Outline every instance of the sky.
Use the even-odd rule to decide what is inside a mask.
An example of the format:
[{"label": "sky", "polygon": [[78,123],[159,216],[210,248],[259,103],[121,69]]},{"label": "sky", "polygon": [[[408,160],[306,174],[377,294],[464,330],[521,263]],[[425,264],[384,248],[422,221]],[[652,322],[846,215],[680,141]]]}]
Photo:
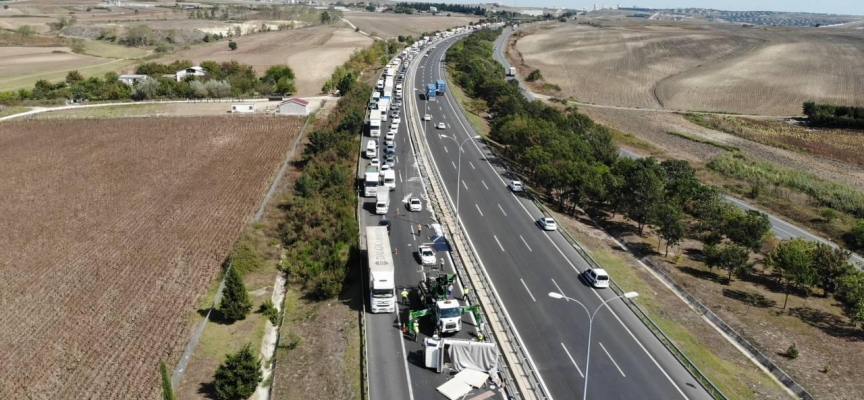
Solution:
[{"label": "sky", "polygon": [[518,7],[562,7],[579,9],[584,8],[591,9],[595,3],[599,6],[614,6],[618,4],[622,7],[629,7],[636,6],[646,8],[705,8],[735,11],[788,11],[853,15],[864,15],[864,0],[825,0],[821,1],[805,0],[714,0],[710,1],[688,0],[481,0],[485,2],[500,2],[504,5],[514,5]]}]

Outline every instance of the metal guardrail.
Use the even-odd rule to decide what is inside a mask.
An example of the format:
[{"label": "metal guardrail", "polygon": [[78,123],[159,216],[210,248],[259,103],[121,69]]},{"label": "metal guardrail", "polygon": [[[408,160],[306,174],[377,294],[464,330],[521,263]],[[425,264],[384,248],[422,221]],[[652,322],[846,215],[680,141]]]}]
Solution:
[{"label": "metal guardrail", "polygon": [[[522,365],[528,373],[527,377],[535,395],[540,399],[549,399],[548,395],[541,384],[539,376],[528,359],[527,351],[513,328],[513,323],[508,317],[504,310],[501,300],[495,292],[490,290],[491,306],[496,314],[502,320],[508,336],[517,351],[518,363]],[[454,268],[459,275],[462,282],[470,285],[470,280],[460,257],[468,258],[474,265],[481,265],[479,258],[473,248],[464,240],[464,236],[461,231],[462,225],[458,223],[459,229],[453,229],[449,226],[445,226],[449,238],[454,238],[456,242],[466,242],[465,248],[453,246],[453,239],[449,242],[459,257],[453,257]],[[521,399],[519,391],[515,388],[512,373],[505,363],[500,363],[500,370],[508,379],[504,380],[508,392],[515,398]],[[442,215],[446,212],[456,215],[455,206],[450,198],[441,193],[439,194],[447,200],[444,205],[430,199],[432,205],[438,215]],[[446,187],[438,174],[427,171],[425,165],[421,162],[418,164],[421,174],[441,187]],[[419,139],[410,141],[418,154],[431,155],[431,151]],[[478,276],[482,277],[482,284],[489,288],[493,287],[491,280],[482,268],[478,268]],[[407,119],[409,124],[413,125],[416,133],[418,128],[416,123],[417,111],[416,107]],[[468,296],[470,301],[475,304],[479,301],[476,298],[476,290],[472,289]],[[413,82],[413,76],[409,80]]]}]

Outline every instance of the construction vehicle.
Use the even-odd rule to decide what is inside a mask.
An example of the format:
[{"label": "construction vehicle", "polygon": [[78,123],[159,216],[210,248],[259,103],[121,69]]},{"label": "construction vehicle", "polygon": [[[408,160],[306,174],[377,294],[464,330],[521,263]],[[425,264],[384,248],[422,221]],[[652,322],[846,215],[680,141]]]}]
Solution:
[{"label": "construction vehicle", "polygon": [[[479,305],[469,306],[461,306],[458,300],[451,298],[453,285],[455,280],[455,274],[428,274],[424,273],[424,279],[419,282],[419,294],[425,305],[426,309],[409,312],[408,328],[413,331],[414,321],[422,316],[433,316],[435,328],[435,336],[446,333],[455,333],[461,331],[461,315],[466,312],[473,313],[478,324],[482,324],[482,318],[480,314]],[[417,332],[411,332],[416,338]]]}]

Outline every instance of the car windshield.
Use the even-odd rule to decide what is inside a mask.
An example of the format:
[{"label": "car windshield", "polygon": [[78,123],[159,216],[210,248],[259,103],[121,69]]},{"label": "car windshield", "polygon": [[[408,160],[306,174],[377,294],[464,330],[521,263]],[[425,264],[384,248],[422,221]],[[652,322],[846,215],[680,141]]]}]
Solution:
[{"label": "car windshield", "polygon": [[423,249],[422,254],[424,257],[428,257],[433,256],[433,252],[432,254],[431,250],[424,250]]},{"label": "car windshield", "polygon": [[456,308],[442,309],[440,311],[440,317],[443,318],[448,318],[459,317],[461,313],[460,314],[460,309],[461,308],[457,307]]}]

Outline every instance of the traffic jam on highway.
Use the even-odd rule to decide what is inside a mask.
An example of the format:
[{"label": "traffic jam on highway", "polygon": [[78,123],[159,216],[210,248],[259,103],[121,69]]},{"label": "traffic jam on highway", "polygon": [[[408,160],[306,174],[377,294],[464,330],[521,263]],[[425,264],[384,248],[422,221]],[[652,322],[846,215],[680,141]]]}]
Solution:
[{"label": "traffic jam on highway", "polygon": [[[513,392],[514,384],[540,398],[572,398],[587,395],[589,349],[584,349],[585,336],[591,343],[593,313],[588,321],[572,304],[600,309],[614,299],[636,297],[634,292],[618,296],[610,291],[584,291],[578,287],[602,289],[610,286],[610,278],[604,269],[589,267],[558,232],[558,223],[530,202],[524,183],[488,162],[489,151],[480,149],[478,138],[449,98],[441,64],[448,43],[442,40],[484,26],[477,26],[423,38],[392,59],[378,80],[369,102],[367,135],[362,142],[359,187],[363,200],[368,290],[370,373],[370,391],[394,398],[433,398],[434,390],[451,399],[462,398],[474,390],[488,390],[492,381],[495,398],[515,398],[501,391],[502,386]],[[620,398],[704,398],[689,374],[626,306],[607,306],[611,315],[593,326],[604,356],[591,362],[598,389]],[[488,304],[483,308],[468,295],[469,286],[454,269],[451,247],[428,196],[424,178],[440,177],[446,198],[455,211],[458,230],[466,234],[483,274],[491,279],[496,298],[504,304],[494,307],[498,320],[506,320],[508,346],[520,346],[521,359],[517,360],[522,376],[498,374],[507,369],[498,345],[491,340],[485,320]],[[474,205],[471,215],[459,214],[460,194],[465,205]],[[476,154],[467,158],[470,178],[462,172],[462,154]],[[542,290],[552,284],[548,296],[535,296],[531,289]],[[399,329],[398,340],[381,339],[394,329]],[[532,222],[536,235],[517,231]],[[404,372],[391,366],[398,357],[404,364]],[[436,371],[438,377],[427,375],[419,369]],[[447,148],[448,141],[457,142],[457,150]],[[378,319],[378,315],[395,314],[395,318]],[[514,222],[527,214],[529,220],[519,224]],[[463,144],[471,144],[476,149],[463,150]],[[408,382],[397,385],[396,375]],[[513,70],[506,65],[504,74],[511,75]],[[421,164],[427,165],[425,175],[421,176]],[[410,362],[407,354],[419,354]],[[585,381],[573,381],[574,373]],[[543,298],[561,300],[542,303]],[[496,189],[494,179],[503,183]],[[529,352],[540,355],[533,360]]]}]

